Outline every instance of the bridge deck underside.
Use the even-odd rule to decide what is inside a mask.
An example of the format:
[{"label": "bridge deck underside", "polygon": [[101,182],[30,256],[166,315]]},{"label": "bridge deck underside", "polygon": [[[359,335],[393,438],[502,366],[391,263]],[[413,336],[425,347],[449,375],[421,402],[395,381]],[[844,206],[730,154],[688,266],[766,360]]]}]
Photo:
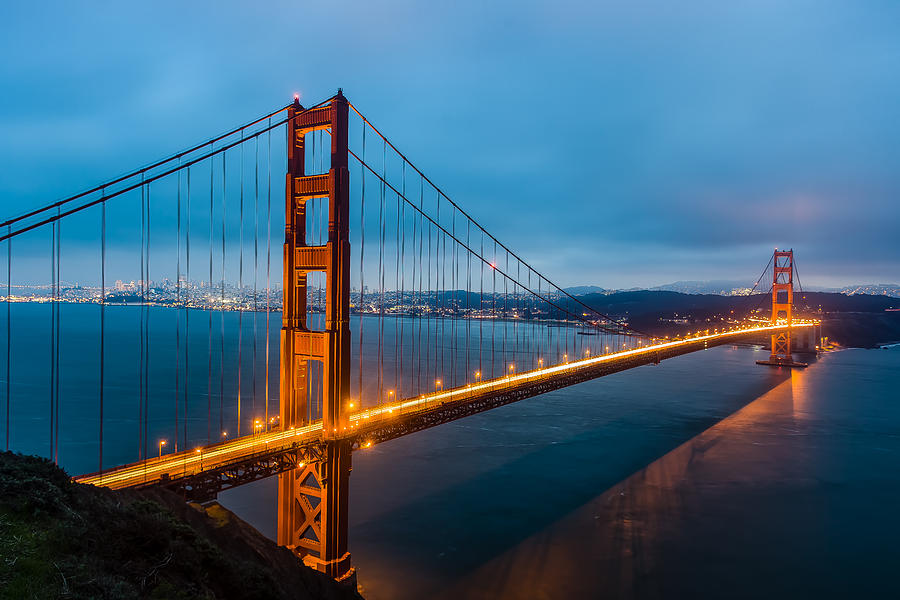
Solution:
[{"label": "bridge deck underside", "polygon": [[[614,373],[705,349],[787,329],[783,326],[756,327],[657,344],[640,349],[605,355],[486,381],[363,410],[350,416],[350,428],[341,436],[351,439],[355,448],[363,448],[531,397]],[[318,421],[300,428],[274,431],[240,438],[224,443],[172,454],[76,478],[80,482],[120,489],[163,485],[176,490],[193,500],[211,499],[220,491],[274,475],[323,458],[322,423]],[[795,323],[794,329],[812,325]]]}]

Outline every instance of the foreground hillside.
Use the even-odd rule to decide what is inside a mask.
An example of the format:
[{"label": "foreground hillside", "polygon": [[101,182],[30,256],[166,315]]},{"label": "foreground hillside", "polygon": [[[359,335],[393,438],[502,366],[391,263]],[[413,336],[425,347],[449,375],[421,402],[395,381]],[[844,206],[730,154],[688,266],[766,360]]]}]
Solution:
[{"label": "foreground hillside", "polygon": [[45,598],[276,599],[359,599],[357,593],[344,589],[322,574],[303,566],[289,551],[280,548],[217,504],[205,509],[185,504],[177,495],[163,490],[147,492],[118,492],[72,483],[66,473],[44,459],[7,453],[0,454],[0,598],[14,600]]}]

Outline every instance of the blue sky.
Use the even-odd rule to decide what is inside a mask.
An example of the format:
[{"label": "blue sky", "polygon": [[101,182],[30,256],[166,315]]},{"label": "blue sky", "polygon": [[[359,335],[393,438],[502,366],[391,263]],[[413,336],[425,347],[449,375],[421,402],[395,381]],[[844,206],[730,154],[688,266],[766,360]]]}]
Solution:
[{"label": "blue sky", "polygon": [[311,102],[332,95],[338,86],[438,184],[501,239],[561,284],[613,287],[650,286],[681,279],[755,279],[774,246],[795,248],[805,285],[900,281],[900,118],[900,4],[893,2],[774,1],[734,2],[304,2],[81,2],[3,3],[0,75],[4,92],[0,97],[0,213],[4,216],[38,206],[165,155],[289,101],[296,90]]}]

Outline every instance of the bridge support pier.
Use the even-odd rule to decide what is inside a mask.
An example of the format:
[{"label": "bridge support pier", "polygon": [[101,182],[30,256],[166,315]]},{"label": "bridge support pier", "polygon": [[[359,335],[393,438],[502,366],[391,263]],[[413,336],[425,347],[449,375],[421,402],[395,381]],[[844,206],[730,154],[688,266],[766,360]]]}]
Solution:
[{"label": "bridge support pier", "polygon": [[351,449],[349,440],[327,441],[324,461],[304,465],[279,476],[278,499],[278,542],[294,551],[309,566],[325,573],[337,580],[345,580],[355,585],[355,573],[350,562],[350,554],[347,547],[349,480],[351,468]]},{"label": "bridge support pier", "polygon": [[[289,110],[284,259],[284,291],[281,354],[281,424],[283,428],[301,427],[314,418],[309,412],[309,361],[322,363],[322,442],[325,450],[322,462],[298,463],[297,467],[279,476],[278,503],[278,543],[291,549],[309,565],[355,587],[355,574],[348,549],[348,500],[351,465],[351,442],[347,440],[350,376],[349,286],[350,282],[348,132],[348,103],[340,91],[328,105],[304,111],[297,100]],[[331,135],[331,164],[328,173],[305,175],[305,134],[316,130],[328,130]],[[326,274],[325,297],[325,330],[310,330],[307,319],[307,273],[319,271]],[[306,202],[314,198],[326,198],[328,203],[328,242],[321,247],[306,244]]]}]

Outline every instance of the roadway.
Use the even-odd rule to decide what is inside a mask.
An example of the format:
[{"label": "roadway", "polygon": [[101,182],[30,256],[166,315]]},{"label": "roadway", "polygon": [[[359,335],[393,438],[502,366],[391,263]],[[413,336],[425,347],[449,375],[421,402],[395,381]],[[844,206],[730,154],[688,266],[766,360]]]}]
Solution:
[{"label": "roadway", "polygon": [[[355,446],[361,448],[495,407],[607,374],[717,345],[729,343],[748,336],[773,333],[785,329],[786,325],[761,325],[754,324],[712,333],[700,333],[680,339],[662,341],[633,349],[591,357],[496,378],[363,409],[351,414],[345,431],[337,432],[340,438],[351,438]],[[255,456],[262,461],[321,444],[323,439],[322,422],[317,421],[302,427],[262,432],[215,444],[172,453],[96,473],[75,477],[76,481],[115,489],[141,487],[200,477],[213,472],[226,479],[218,488],[231,487],[222,472],[230,466],[252,462]],[[297,461],[259,471],[259,478],[297,465]],[[814,322],[794,322],[793,329],[815,326]],[[247,482],[236,477],[233,485]]]}]

